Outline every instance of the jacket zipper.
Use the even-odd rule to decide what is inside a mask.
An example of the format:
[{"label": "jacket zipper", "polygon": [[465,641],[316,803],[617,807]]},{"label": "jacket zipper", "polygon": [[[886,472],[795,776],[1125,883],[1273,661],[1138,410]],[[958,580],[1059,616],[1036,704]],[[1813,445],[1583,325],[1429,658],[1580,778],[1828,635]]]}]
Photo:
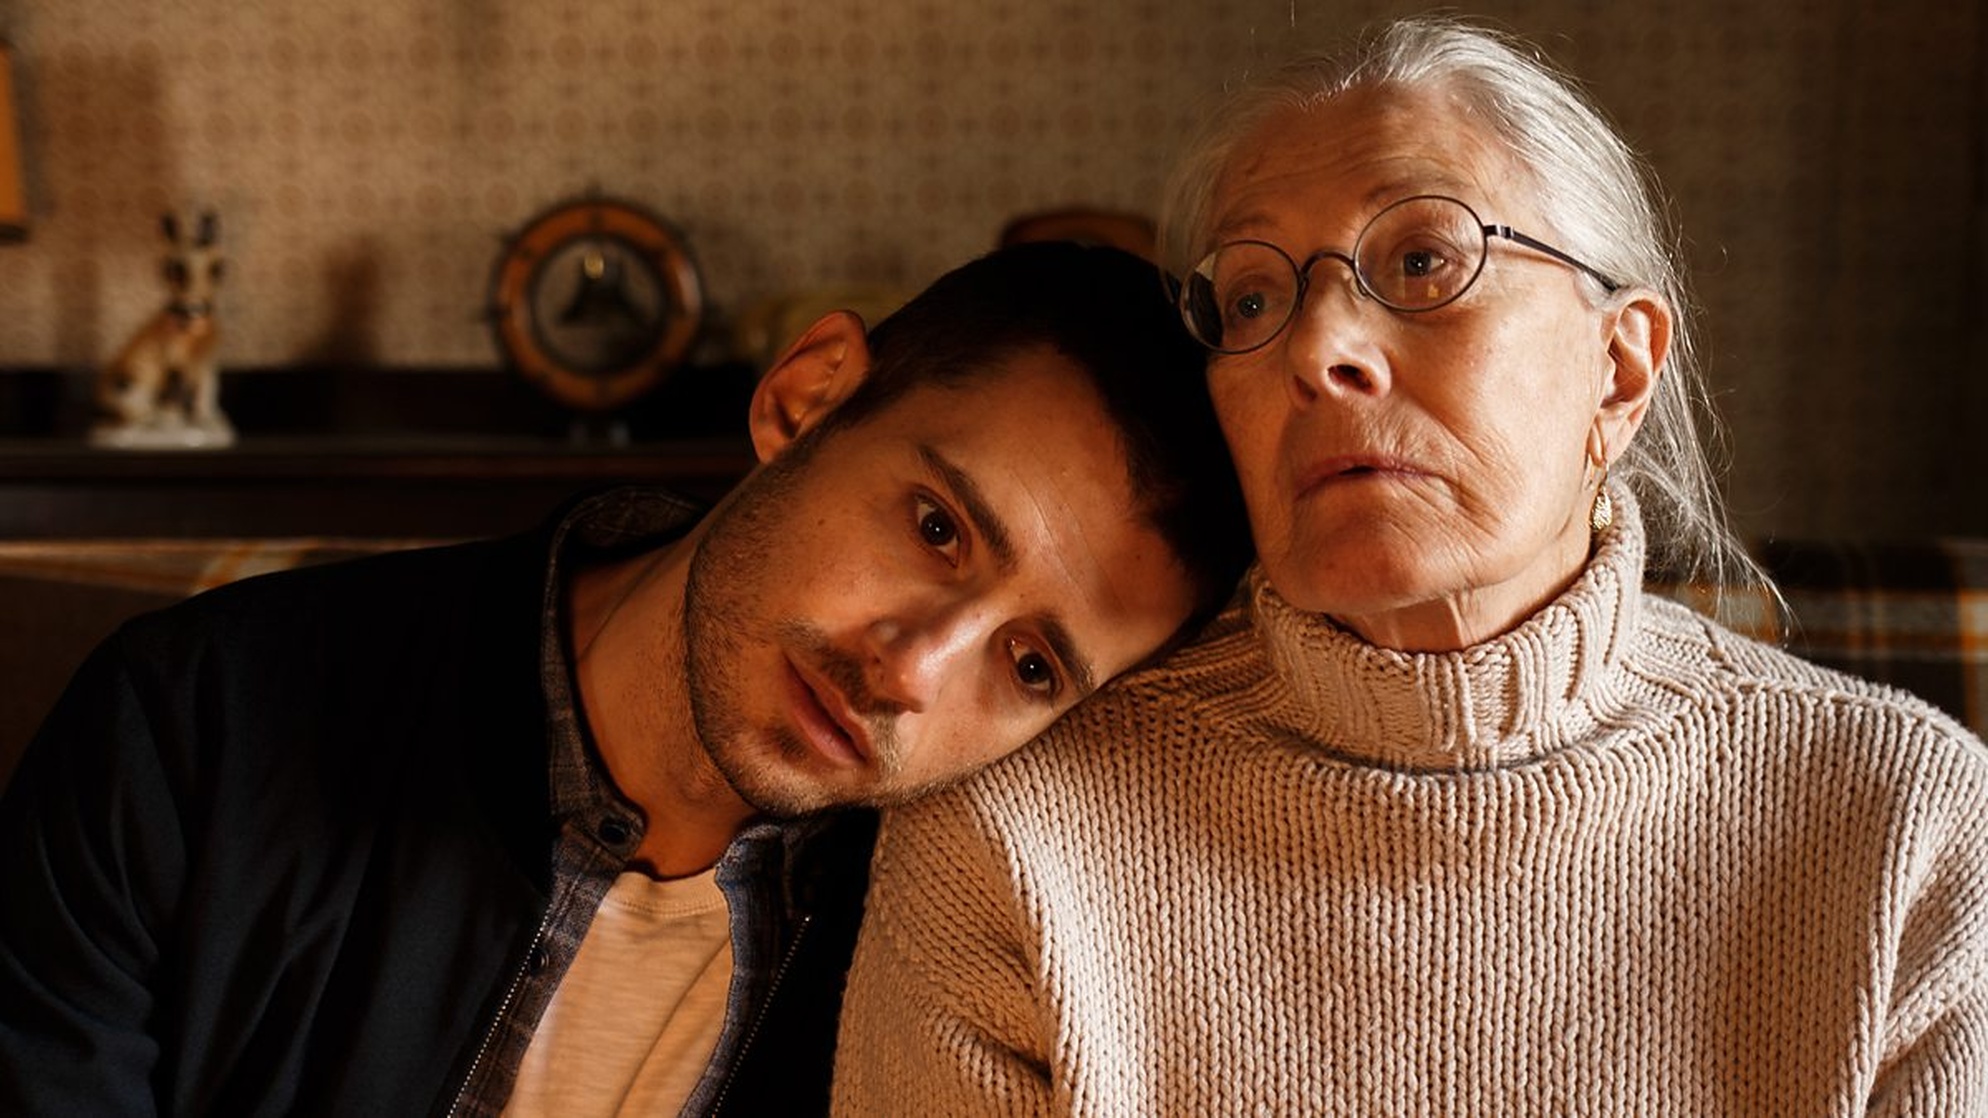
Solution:
[{"label": "jacket zipper", "polygon": [[731,1087],[740,1067],[751,1050],[771,1009],[786,976],[790,970],[812,921],[812,913],[801,917],[794,936],[740,1047],[733,1057],[724,1082],[711,1108],[707,1113],[708,1118],[715,1118],[723,1111]]},{"label": "jacket zipper", "polygon": [[498,1030],[506,1019],[520,989],[526,980],[532,959],[539,950],[552,915],[549,908],[530,942],[527,952],[515,970],[498,1010],[485,1033],[470,1067],[460,1084],[447,1114],[447,1118],[454,1118],[461,1111],[469,1087],[473,1084]]}]

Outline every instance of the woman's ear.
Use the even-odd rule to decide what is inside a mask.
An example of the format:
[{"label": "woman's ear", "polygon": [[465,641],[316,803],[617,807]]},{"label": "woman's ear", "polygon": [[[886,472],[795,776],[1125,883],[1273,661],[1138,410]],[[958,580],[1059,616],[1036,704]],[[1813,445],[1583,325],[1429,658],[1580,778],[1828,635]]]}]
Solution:
[{"label": "woman's ear", "polygon": [[756,454],[761,462],[769,461],[846,399],[868,373],[871,364],[863,321],[851,311],[837,311],[822,317],[801,334],[769,368],[759,381],[749,408],[749,427]]},{"label": "woman's ear", "polygon": [[1607,363],[1596,422],[1611,461],[1625,450],[1644,420],[1668,355],[1673,315],[1667,303],[1654,292],[1632,290],[1612,311],[1608,326]]}]

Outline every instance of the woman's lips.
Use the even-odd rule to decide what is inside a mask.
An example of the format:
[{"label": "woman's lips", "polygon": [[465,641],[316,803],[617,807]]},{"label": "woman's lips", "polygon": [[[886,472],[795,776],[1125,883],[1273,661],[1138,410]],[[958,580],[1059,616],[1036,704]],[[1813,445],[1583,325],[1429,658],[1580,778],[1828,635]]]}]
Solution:
[{"label": "woman's lips", "polygon": [[789,660],[789,681],[790,703],[803,738],[820,754],[833,763],[853,767],[868,766],[874,754],[866,726],[850,707],[838,689],[824,677],[805,666]]},{"label": "woman's lips", "polygon": [[1419,475],[1423,472],[1403,460],[1382,457],[1362,456],[1337,456],[1314,464],[1300,475],[1297,491],[1301,497],[1334,485],[1380,479],[1399,479]]}]

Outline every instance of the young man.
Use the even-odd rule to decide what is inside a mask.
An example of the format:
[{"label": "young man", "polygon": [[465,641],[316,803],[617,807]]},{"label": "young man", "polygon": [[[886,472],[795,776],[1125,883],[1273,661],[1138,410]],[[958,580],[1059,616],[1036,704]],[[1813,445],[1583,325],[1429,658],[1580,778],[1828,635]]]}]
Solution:
[{"label": "young man", "polygon": [[395,555],[243,582],[130,624],[95,653],[44,725],[0,807],[0,1112],[793,1113],[824,1109],[839,995],[865,887],[873,813],[821,809],[895,802],[1004,756],[1110,677],[1147,657],[1228,595],[1247,535],[1193,344],[1182,332],[1149,265],[1112,250],[1029,244],[952,272],[868,336],[849,314],[822,319],[765,375],[748,418],[762,466],[705,517],[653,489],[587,498],[533,536]]}]

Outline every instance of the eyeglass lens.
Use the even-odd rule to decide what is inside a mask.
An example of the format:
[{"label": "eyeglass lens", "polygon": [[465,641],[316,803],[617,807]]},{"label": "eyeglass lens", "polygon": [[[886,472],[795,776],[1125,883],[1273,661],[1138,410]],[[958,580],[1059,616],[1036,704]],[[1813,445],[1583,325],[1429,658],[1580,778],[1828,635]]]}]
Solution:
[{"label": "eyeglass lens", "polygon": [[[1435,309],[1460,297],[1481,271],[1486,251],[1486,230],[1473,211],[1459,200],[1425,196],[1406,199],[1382,210],[1369,221],[1356,240],[1353,260],[1356,279],[1363,292],[1392,309],[1411,312]],[[1181,295],[1181,309],[1188,328],[1204,345],[1225,353],[1243,353],[1266,344],[1282,330],[1295,313],[1305,286],[1299,265],[1279,248],[1266,242],[1245,240],[1225,244],[1203,259],[1188,278]],[[1321,251],[1307,260],[1304,273],[1326,257],[1346,259],[1341,253]]]}]

